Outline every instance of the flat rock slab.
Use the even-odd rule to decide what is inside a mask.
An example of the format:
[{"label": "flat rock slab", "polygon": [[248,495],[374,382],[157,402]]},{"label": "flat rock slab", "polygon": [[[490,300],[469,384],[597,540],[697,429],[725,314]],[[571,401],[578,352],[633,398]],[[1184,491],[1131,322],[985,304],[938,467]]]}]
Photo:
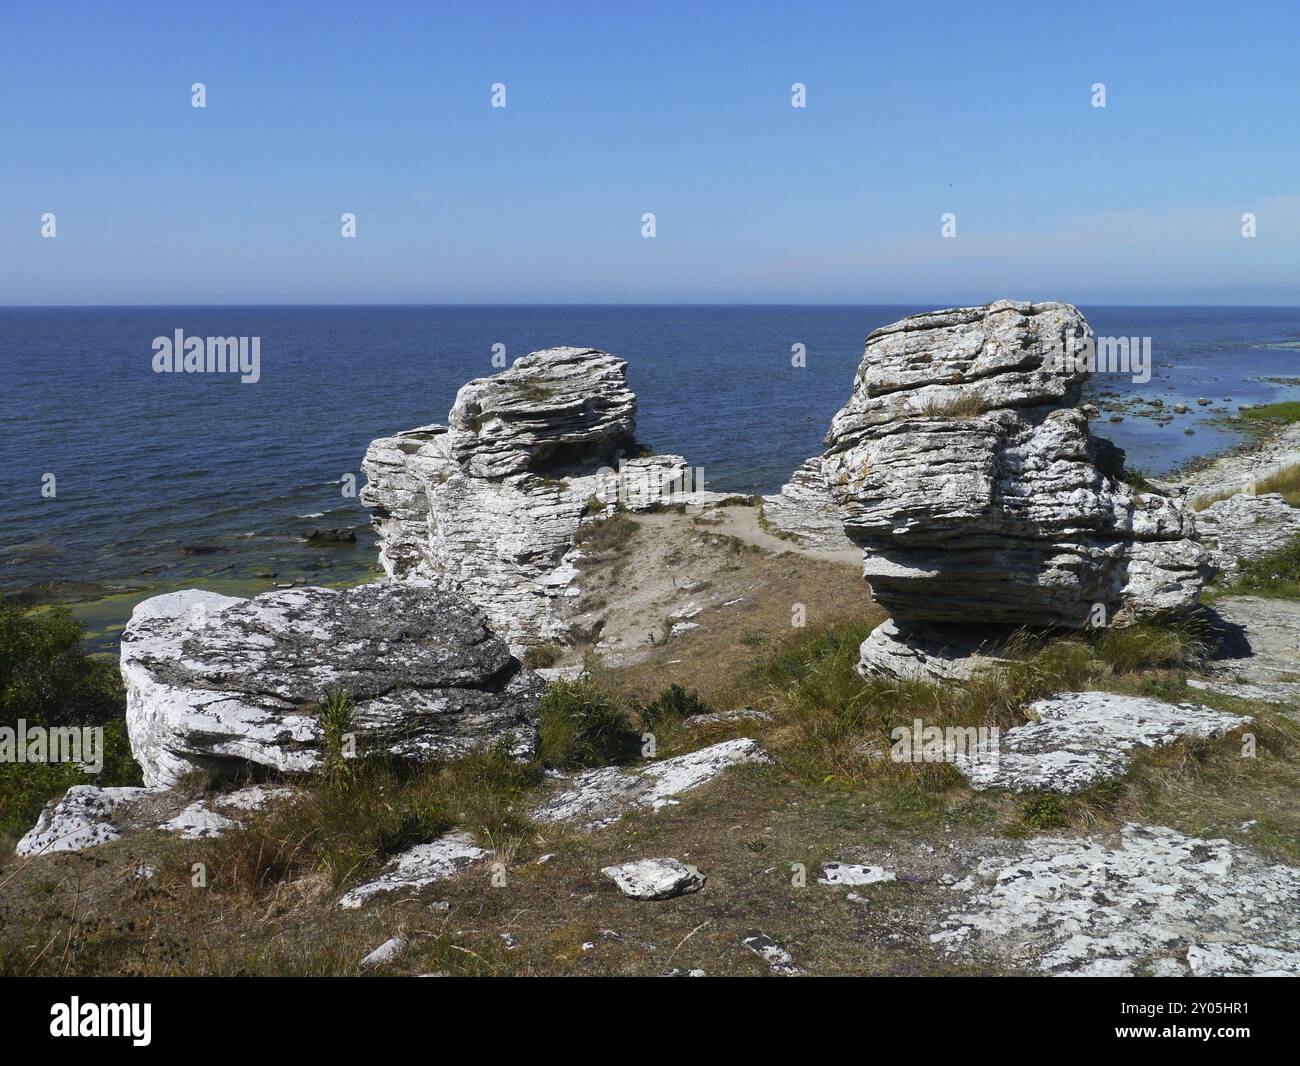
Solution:
[{"label": "flat rock slab", "polygon": [[971,752],[955,752],[952,760],[976,790],[999,789],[1014,791],[1040,790],[1061,793],[1075,793],[1099,781],[1123,775],[1137,750],[1161,747],[1185,737],[1215,738],[1252,720],[1191,703],[1173,704],[1147,698],[1103,692],[1063,693],[1033,702],[1027,710],[1033,722],[1010,729]]},{"label": "flat rock slab", "polygon": [[401,855],[376,878],[352,889],[340,899],[339,906],[345,909],[355,909],[371,898],[399,890],[417,890],[448,877],[488,855],[487,851],[476,846],[468,833],[454,831],[432,842],[417,845]]},{"label": "flat rock slab", "polygon": [[1300,976],[1300,869],[1271,863],[1223,839],[1193,839],[1168,828],[1128,824],[1118,842],[1095,838],[1041,838],[1028,842],[1020,852],[981,858],[972,875],[951,889],[968,895],[929,938],[944,953],[973,956],[992,955],[1048,974],[1076,976],[1183,975],[1190,976],[1277,975]]},{"label": "flat rock slab", "polygon": [[533,812],[533,817],[543,823],[574,822],[589,830],[611,824],[628,812],[642,809],[657,810],[675,801],[674,797],[710,781],[732,766],[748,763],[770,763],[770,757],[757,742],[749,738],[738,738],[632,770],[609,766],[577,773],[554,795]]},{"label": "flat rock slab", "polygon": [[1223,640],[1207,665],[1208,681],[1189,680],[1188,685],[1210,688],[1243,698],[1283,704],[1300,704],[1300,602],[1253,596],[1233,596],[1216,600],[1212,608]]},{"label": "flat rock slab", "polygon": [[636,861],[616,866],[605,867],[600,872],[612,881],[624,895],[637,900],[664,900],[697,891],[702,887],[706,879],[696,867],[684,864],[673,858],[656,858]]},{"label": "flat rock slab", "polygon": [[359,747],[412,759],[445,759],[503,739],[520,756],[530,756],[535,744],[535,715],[542,684],[488,628],[482,613],[456,594],[415,582],[368,584],[349,589],[293,588],[244,600],[191,590],[155,597],[138,605],[122,637],[122,671],[127,690],[127,720],[133,754],[143,769],[146,786],[168,787],[195,767],[226,775],[261,766],[282,772],[312,772],[320,763],[321,734],[315,710],[329,688],[346,688],[355,699],[354,726]]},{"label": "flat rock slab", "polygon": [[127,834],[155,829],[176,832],[189,839],[215,836],[238,823],[238,813],[259,810],[270,802],[293,795],[293,789],[250,786],[233,792],[208,795],[188,803],[175,792],[133,787],[105,787],[81,785],[70,788],[64,796],[45,805],[34,828],[19,841],[16,851],[20,856],[79,850],[113,841]]},{"label": "flat rock slab", "polygon": [[684,726],[694,729],[719,724],[727,724],[749,720],[756,721],[769,721],[772,717],[767,713],[756,709],[744,707],[726,711],[700,714],[687,717],[683,721]]}]

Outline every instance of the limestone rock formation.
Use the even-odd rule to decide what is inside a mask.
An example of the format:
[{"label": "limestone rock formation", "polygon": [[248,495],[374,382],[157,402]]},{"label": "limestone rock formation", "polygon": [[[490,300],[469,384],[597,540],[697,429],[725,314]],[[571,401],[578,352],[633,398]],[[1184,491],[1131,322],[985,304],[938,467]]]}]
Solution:
[{"label": "limestone rock formation", "polygon": [[1254,558],[1279,550],[1300,534],[1300,508],[1292,507],[1280,493],[1268,493],[1258,495],[1238,494],[1211,504],[1196,515],[1197,529],[1216,567],[1229,575],[1237,569],[1240,560]]},{"label": "limestone rock formation", "polygon": [[969,753],[956,754],[954,762],[975,789],[1038,790],[1069,794],[1083,790],[1098,781],[1124,775],[1138,750],[1163,747],[1184,737],[1215,738],[1250,723],[1251,719],[1191,703],[1172,704],[1149,698],[1098,691],[1061,693],[1034,701],[1027,709],[1031,722],[1013,728]]},{"label": "limestone rock formation", "polygon": [[805,461],[794,473],[777,495],[763,496],[763,519],[773,532],[809,545],[830,548],[850,547],[852,543],[844,533],[844,520],[826,482],[820,455]]},{"label": "limestone rock formation", "polygon": [[1189,837],[1165,827],[1127,824],[1116,841],[1112,834],[1095,837],[1042,837],[1014,845],[1000,845],[996,854],[981,856],[969,877],[951,887],[963,900],[930,936],[933,945],[948,954],[983,959],[994,953],[1013,966],[1033,966],[1046,974],[1066,976],[1300,976],[1300,870],[1274,862],[1226,840]]},{"label": "limestone rock formation", "polygon": [[[1002,301],[982,307],[958,308],[915,315],[870,334],[850,399],[833,420],[821,466],[850,540],[864,548],[865,574],[875,597],[894,617],[888,645],[923,648],[931,642],[926,626],[956,625],[969,637],[983,624],[992,636],[1015,627],[1076,629],[1089,625],[1122,623],[1190,608],[1212,570],[1182,501],[1123,483],[1123,452],[1091,434],[1078,402],[1089,368],[1072,354],[1092,338],[1082,314],[1069,304]],[[894,672],[896,653],[865,642],[862,670]]]},{"label": "limestone rock formation", "polygon": [[500,374],[470,382],[460,389],[446,425],[429,425],[372,442],[362,465],[368,481],[359,498],[371,509],[380,544],[380,563],[391,578],[427,578],[443,588],[460,591],[485,612],[494,629],[518,648],[561,641],[567,631],[562,602],[578,596],[575,535],[581,523],[607,517],[618,505],[633,511],[668,502],[698,505],[723,498],[694,486],[684,460],[676,456],[635,457],[635,397],[626,384],[626,362],[592,349],[554,348],[524,356]]},{"label": "limestone rock formation", "polygon": [[284,772],[313,771],[320,763],[322,736],[315,709],[329,687],[346,688],[356,701],[353,722],[358,748],[414,759],[439,759],[503,740],[521,757],[534,751],[536,707],[543,684],[488,627],[482,613],[458,595],[418,582],[369,584],[343,590],[307,587],[273,592],[245,600],[192,590],[152,598],[138,605],[122,637],[121,666],[127,690],[127,722],[133,754],[142,767],[146,785],[166,788],[195,767],[230,775],[258,767]]}]

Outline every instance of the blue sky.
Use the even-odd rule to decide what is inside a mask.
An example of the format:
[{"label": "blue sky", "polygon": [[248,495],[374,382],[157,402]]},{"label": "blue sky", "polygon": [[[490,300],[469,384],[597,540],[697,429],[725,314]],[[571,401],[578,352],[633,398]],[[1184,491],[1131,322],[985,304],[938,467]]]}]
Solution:
[{"label": "blue sky", "polygon": [[[1101,303],[1300,303],[1300,75],[1294,60],[1299,4],[647,3],[73,3],[0,1],[0,304],[671,302],[944,304],[1007,297]],[[339,236],[342,212],[357,214],[357,239]],[[790,107],[791,83],[807,84],[807,108]],[[190,107],[191,83],[207,85],[207,108]],[[957,239],[939,237],[944,212],[957,215]],[[506,83],[508,107],[490,107],[492,83]],[[1256,213],[1258,237],[1242,239],[1241,214]],[[57,238],[41,238],[42,213],[56,213]],[[1106,83],[1107,108],[1091,107],[1092,83]],[[642,213],[656,213],[657,237],[641,237]]]}]

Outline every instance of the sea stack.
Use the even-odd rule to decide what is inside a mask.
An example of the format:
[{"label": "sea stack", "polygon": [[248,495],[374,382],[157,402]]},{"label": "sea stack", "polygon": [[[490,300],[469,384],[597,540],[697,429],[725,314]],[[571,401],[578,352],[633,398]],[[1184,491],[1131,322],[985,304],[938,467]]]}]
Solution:
[{"label": "sea stack", "polygon": [[1058,357],[1063,343],[1082,344],[1093,336],[1082,314],[1070,304],[1001,301],[984,306],[935,311],[906,318],[869,335],[850,400],[833,419],[820,469],[849,538],[864,549],[864,574],[876,598],[893,616],[862,644],[861,672],[924,677],[966,676],[1015,628],[1045,631],[1121,624],[1191,608],[1213,571],[1182,501],[1125,483],[1122,450],[1091,434],[1079,403],[1088,368]]},{"label": "sea stack", "polygon": [[563,603],[580,595],[574,535],[584,521],[600,521],[619,507],[633,511],[668,502],[706,502],[717,494],[691,491],[685,460],[678,456],[641,456],[635,433],[635,396],[626,384],[626,361],[595,349],[560,347],[532,353],[497,375],[471,381],[459,390],[446,425],[429,425],[372,442],[362,465],[368,481],[359,498],[371,509],[380,544],[380,563],[391,579],[425,579],[466,596],[485,612],[493,628],[518,649],[562,641],[568,632]]}]

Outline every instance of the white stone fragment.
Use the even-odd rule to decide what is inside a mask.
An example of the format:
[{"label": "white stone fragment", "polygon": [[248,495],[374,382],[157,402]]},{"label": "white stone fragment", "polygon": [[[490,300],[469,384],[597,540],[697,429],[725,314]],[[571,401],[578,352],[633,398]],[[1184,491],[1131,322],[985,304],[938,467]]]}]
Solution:
[{"label": "white stone fragment", "polygon": [[833,862],[824,866],[823,877],[818,879],[821,884],[834,885],[859,886],[896,880],[896,873],[879,866],[861,865]]},{"label": "white stone fragment", "polygon": [[583,828],[592,829],[611,824],[627,812],[642,809],[658,810],[677,796],[712,780],[730,767],[747,763],[767,763],[772,760],[757,742],[749,738],[737,738],[633,770],[605,767],[584,771],[573,776],[564,787],[535,810],[533,817],[543,823],[575,821]]},{"label": "white stone fragment", "polygon": [[394,937],[386,941],[364,957],[360,963],[361,968],[371,969],[391,963],[404,954],[408,946],[408,942],[404,938]]},{"label": "white stone fragment", "polygon": [[684,864],[673,858],[653,858],[602,868],[601,873],[614,882],[622,893],[631,898],[641,900],[662,900],[697,891],[702,887],[706,879],[696,867]]},{"label": "white stone fragment", "polygon": [[474,844],[468,833],[451,832],[430,843],[417,845],[401,855],[376,878],[352,889],[339,899],[339,906],[345,909],[356,909],[372,897],[399,890],[418,890],[428,885],[447,878],[489,854]]}]

